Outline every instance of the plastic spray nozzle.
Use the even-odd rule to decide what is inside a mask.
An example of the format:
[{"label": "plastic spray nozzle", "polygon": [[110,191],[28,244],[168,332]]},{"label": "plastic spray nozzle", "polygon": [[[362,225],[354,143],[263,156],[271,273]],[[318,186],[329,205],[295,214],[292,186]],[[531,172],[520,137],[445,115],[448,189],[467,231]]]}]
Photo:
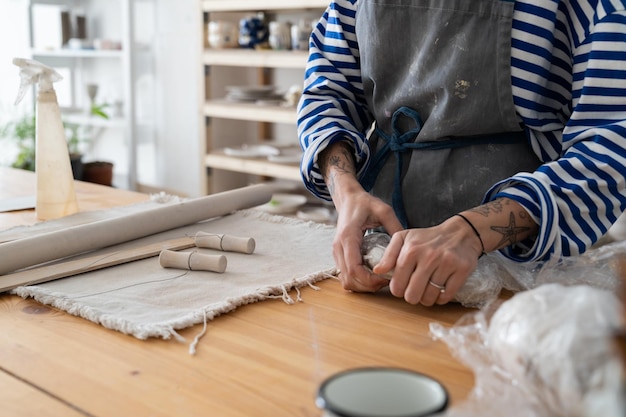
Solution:
[{"label": "plastic spray nozzle", "polygon": [[53,90],[53,83],[62,80],[63,78],[59,73],[52,68],[34,60],[23,58],[13,58],[13,64],[21,68],[20,73],[21,82],[15,104],[16,105],[21,101],[30,85],[38,83],[40,92],[51,91]]}]

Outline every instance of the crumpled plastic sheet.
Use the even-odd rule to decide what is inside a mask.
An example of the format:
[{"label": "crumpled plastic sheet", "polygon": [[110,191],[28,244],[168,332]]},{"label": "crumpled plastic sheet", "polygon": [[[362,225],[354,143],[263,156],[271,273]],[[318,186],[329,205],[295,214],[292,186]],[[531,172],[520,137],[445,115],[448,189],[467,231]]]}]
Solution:
[{"label": "crumpled plastic sheet", "polygon": [[564,285],[587,285],[597,288],[616,291],[620,284],[619,271],[617,262],[620,256],[626,256],[626,241],[606,245],[589,251],[582,255],[541,263],[520,263],[509,260],[498,253],[491,253],[479,260],[478,266],[455,296],[455,300],[465,306],[480,308],[497,298],[503,289],[515,292],[532,289],[548,283],[560,283]]},{"label": "crumpled plastic sheet", "polygon": [[[546,283],[560,283],[568,285],[585,284],[598,288],[614,290],[619,286],[619,273],[617,269],[616,261],[619,255],[626,256],[626,241],[607,244],[579,256],[564,258],[560,260],[541,263],[522,263],[511,261],[496,251],[480,258],[476,270],[469,276],[464,285],[457,293],[454,300],[467,307],[479,308],[498,298],[503,289],[515,292],[535,288]],[[377,232],[365,234],[361,250],[365,266],[372,268],[377,264],[390,241],[388,234]]]},{"label": "crumpled plastic sheet", "polygon": [[[517,294],[507,301],[495,301],[464,317],[450,329],[438,323],[431,323],[430,328],[434,339],[442,340],[457,359],[473,370],[475,377],[475,387],[465,401],[453,406],[439,416],[457,417],[623,417],[625,408],[623,378],[621,361],[612,343],[613,332],[620,327],[621,304],[614,292],[585,285],[566,285],[559,283],[549,283]],[[545,278],[550,279],[551,275],[544,271]]]},{"label": "crumpled plastic sheet", "polygon": [[[482,257],[476,270],[456,296],[456,300],[466,306],[481,309],[465,316],[449,330],[437,323],[430,324],[432,337],[444,341],[452,354],[474,372],[475,386],[467,400],[448,409],[443,417],[626,417],[623,358],[619,357],[612,340],[615,332],[626,325],[622,320],[622,306],[617,295],[621,289],[620,262],[626,264],[626,241],[607,244],[591,250],[582,255],[545,263],[516,263],[496,254]],[[513,291],[515,295],[507,301],[498,300],[498,296],[503,289]]]},{"label": "crumpled plastic sheet", "polygon": [[[620,322],[623,307],[617,295],[621,282],[620,262],[626,263],[626,241],[617,241],[594,248],[582,255],[544,263],[519,263],[511,261],[496,253],[481,257],[477,268],[456,295],[454,300],[465,306],[476,308],[449,329],[438,323],[431,323],[430,330],[434,339],[444,341],[455,358],[474,371],[475,386],[466,400],[449,408],[439,416],[453,417],[626,417],[626,388],[623,384],[623,364],[612,342],[613,333],[626,325]],[[364,263],[373,267],[380,259],[389,240],[379,237],[366,236],[369,246],[363,246]],[[514,296],[505,301],[498,297],[504,288],[513,292]]]}]

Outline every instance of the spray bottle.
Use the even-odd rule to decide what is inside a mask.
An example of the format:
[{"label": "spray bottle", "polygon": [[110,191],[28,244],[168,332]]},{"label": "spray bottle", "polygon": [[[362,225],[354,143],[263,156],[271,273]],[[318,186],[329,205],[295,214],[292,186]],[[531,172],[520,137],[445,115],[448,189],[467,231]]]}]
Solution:
[{"label": "spray bottle", "polygon": [[36,205],[36,216],[42,220],[54,219],[78,212],[78,206],[74,188],[74,182],[64,128],[53,83],[62,80],[61,75],[51,68],[34,60],[19,58],[14,58],[13,63],[21,69],[20,74],[21,82],[16,101],[16,105],[21,101],[30,85],[37,83],[39,87],[38,91],[36,109],[36,180],[37,184]]}]

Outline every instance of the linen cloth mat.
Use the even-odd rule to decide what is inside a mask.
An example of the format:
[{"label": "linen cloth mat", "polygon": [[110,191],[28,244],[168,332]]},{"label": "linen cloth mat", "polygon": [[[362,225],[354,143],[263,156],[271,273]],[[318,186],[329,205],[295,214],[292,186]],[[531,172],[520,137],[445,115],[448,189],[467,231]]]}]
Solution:
[{"label": "linen cloth mat", "polygon": [[151,337],[169,338],[173,336],[182,340],[176,330],[211,320],[240,306],[270,298],[282,298],[289,303],[294,302],[288,291],[336,275],[331,249],[335,227],[269,214],[253,209],[239,211],[233,214],[154,235],[89,253],[84,256],[102,255],[161,241],[188,236],[193,237],[199,231],[255,238],[256,247],[253,255],[200,248],[187,249],[206,254],[224,254],[228,259],[225,273],[162,268],[157,257],[132,262],[37,285],[17,288],[11,292],[24,298],[28,297],[118,331],[143,339]]}]

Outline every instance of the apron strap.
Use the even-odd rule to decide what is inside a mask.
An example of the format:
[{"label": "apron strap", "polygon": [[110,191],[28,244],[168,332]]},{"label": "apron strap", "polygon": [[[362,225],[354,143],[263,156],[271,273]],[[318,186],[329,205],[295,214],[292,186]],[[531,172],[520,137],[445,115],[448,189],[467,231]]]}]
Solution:
[{"label": "apron strap", "polygon": [[[511,132],[474,136],[463,138],[453,137],[445,140],[435,141],[414,142],[423,125],[418,112],[405,106],[399,108],[393,113],[391,122],[392,134],[388,135],[376,126],[375,132],[385,142],[373,156],[372,160],[366,172],[360,181],[365,190],[369,192],[373,187],[379,174],[392,151],[396,160],[396,165],[392,195],[392,206],[399,220],[404,228],[408,228],[408,222],[402,196],[402,153],[411,150],[437,150],[458,148],[472,145],[497,143],[502,144],[518,143],[525,140],[524,132]],[[416,126],[404,133],[400,132],[398,120],[400,116],[405,116],[411,119]]]}]

